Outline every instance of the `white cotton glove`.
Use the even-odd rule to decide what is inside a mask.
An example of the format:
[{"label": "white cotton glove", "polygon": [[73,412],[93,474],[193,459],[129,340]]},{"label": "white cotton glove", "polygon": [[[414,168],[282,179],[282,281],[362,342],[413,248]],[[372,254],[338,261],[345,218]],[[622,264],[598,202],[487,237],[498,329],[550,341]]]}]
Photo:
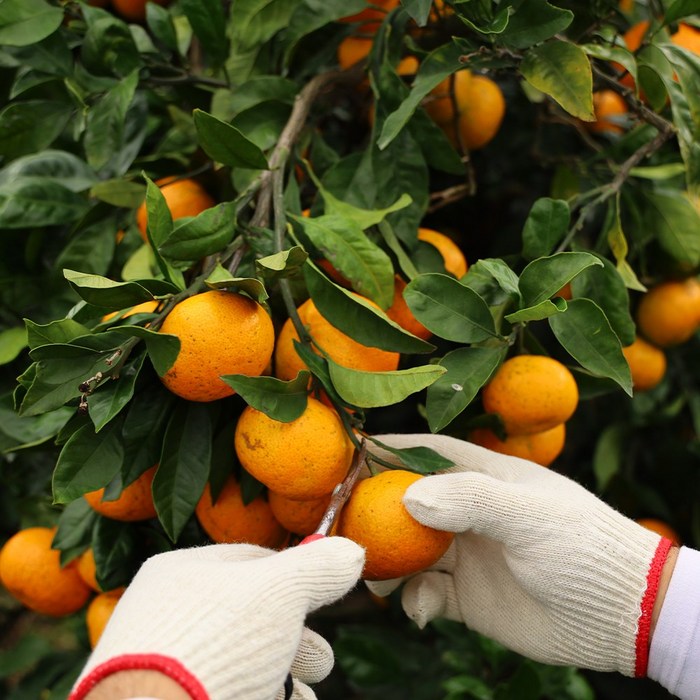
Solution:
[{"label": "white cotton glove", "polygon": [[364,550],[346,538],[331,537],[278,552],[253,545],[225,544],[178,550],[154,556],[145,562],[123,595],[79,679],[76,688],[99,676],[105,668],[120,668],[126,659],[146,659],[146,667],[154,656],[175,660],[202,685],[210,700],[271,700],[284,697],[283,687],[290,668],[294,679],[294,698],[309,699],[316,697],[307,684],[325,679],[334,664],[330,644],[303,625],[307,613],[335,601],[348,592],[359,579],[364,562]]},{"label": "white cotton glove", "polygon": [[[394,448],[428,446],[454,462],[455,467],[410,485],[403,502],[416,520],[431,527],[458,533],[449,551],[434,567],[409,579],[402,592],[402,604],[409,617],[422,626],[438,616],[456,620],[522,654],[538,661],[645,676],[650,619],[660,574],[671,543],[620,514],[574,481],[533,463],[501,454],[443,435],[379,435],[378,440]],[[368,584],[374,592],[384,596],[401,581]],[[391,463],[397,458],[374,446],[371,451]]]}]

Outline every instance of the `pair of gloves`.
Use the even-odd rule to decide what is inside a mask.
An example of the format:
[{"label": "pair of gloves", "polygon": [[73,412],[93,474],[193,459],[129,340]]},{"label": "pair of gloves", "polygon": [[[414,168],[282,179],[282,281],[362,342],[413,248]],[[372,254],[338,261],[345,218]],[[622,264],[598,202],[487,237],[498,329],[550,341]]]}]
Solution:
[{"label": "pair of gloves", "polygon": [[[404,582],[401,602],[408,616],[422,626],[438,616],[458,621],[537,661],[638,675],[645,673],[651,600],[645,600],[655,585],[653,578],[665,558],[668,542],[618,513],[575,482],[540,466],[443,435],[385,435],[378,438],[391,447],[429,446],[455,463],[454,468],[415,482],[408,490],[403,502],[414,518],[428,526],[457,533],[452,546],[436,565],[408,579],[369,584],[383,596]],[[334,654],[326,641],[303,625],[308,613],[343,597],[360,578],[365,554],[359,546],[344,538],[332,537],[280,552],[249,545],[220,545],[174,551],[148,559],[127,589],[70,698],[82,700],[98,682],[116,669],[155,668],[186,686],[191,697],[215,700],[246,699],[316,698],[309,685],[321,680],[331,671]],[[373,448],[384,460],[395,461],[391,454]]]}]

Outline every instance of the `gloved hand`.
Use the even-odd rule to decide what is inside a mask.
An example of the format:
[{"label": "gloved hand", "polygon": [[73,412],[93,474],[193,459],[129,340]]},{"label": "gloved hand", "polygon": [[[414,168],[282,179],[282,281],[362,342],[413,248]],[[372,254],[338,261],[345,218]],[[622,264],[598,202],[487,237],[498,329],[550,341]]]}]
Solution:
[{"label": "gloved hand", "polygon": [[[402,592],[402,604],[409,617],[422,626],[438,616],[456,620],[522,654],[545,663],[572,665],[599,670],[616,670],[627,675],[645,675],[649,640],[649,625],[661,571],[671,543],[620,514],[574,481],[533,463],[501,454],[443,435],[379,435],[378,440],[394,448],[428,446],[453,461],[456,466],[410,485],[403,502],[416,520],[431,527],[458,533],[449,551],[434,567],[409,579]],[[376,594],[385,595],[401,581],[368,584]],[[389,462],[397,462],[392,455],[375,447],[371,450]]]},{"label": "gloved hand", "polygon": [[254,699],[271,700],[284,697],[283,687],[290,668],[294,679],[294,698],[316,698],[306,683],[321,681],[333,667],[333,653],[327,641],[303,626],[307,613],[335,601],[348,592],[359,579],[364,562],[364,551],[346,538],[333,537],[278,552],[252,545],[234,544],[177,550],[147,559],[120,600],[73,691],[71,700],[81,700],[98,679],[122,669],[156,669],[175,679],[195,697],[206,697],[212,700]]}]

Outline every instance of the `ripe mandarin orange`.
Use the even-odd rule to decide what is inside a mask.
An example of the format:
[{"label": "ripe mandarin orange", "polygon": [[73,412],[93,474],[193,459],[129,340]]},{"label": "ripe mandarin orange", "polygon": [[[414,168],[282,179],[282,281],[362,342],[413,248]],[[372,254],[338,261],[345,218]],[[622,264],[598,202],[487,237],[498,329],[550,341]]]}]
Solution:
[{"label": "ripe mandarin orange", "polygon": [[414,335],[425,340],[431,337],[432,333],[415,318],[403,297],[403,291],[407,285],[405,281],[397,275],[395,278],[395,288],[393,301],[391,307],[386,312],[387,316],[396,323],[403,328]]},{"label": "ripe mandarin orange", "polygon": [[593,93],[593,101],[595,117],[595,122],[586,122],[586,126],[592,131],[598,133],[623,133],[624,129],[621,122],[621,118],[628,113],[627,105],[624,99],[613,90],[601,90]]},{"label": "ripe mandarin orange", "polygon": [[671,41],[676,45],[686,49],[697,55],[700,55],[700,31],[685,23],[679,23],[677,31],[671,35]]},{"label": "ripe mandarin orange", "polygon": [[103,592],[94,597],[88,606],[86,613],[86,622],[91,649],[95,647],[105,628],[119,600],[125,591],[124,586],[107,592]]},{"label": "ripe mandarin orange", "polygon": [[660,349],[637,336],[635,341],[630,345],[621,349],[629,365],[634,389],[639,391],[643,391],[651,389],[658,385],[664,377],[667,365],[665,353]]},{"label": "ripe mandarin orange", "polygon": [[242,413],[237,424],[235,434],[235,449],[239,459],[244,468],[272,491],[289,498],[302,500],[315,499],[331,493],[335,487],[346,475],[351,459],[347,437],[342,422],[336,412],[316,399],[309,397],[306,409],[300,417],[288,423],[277,421],[249,406]]},{"label": "ripe mandarin orange", "polygon": [[216,400],[234,394],[234,390],[219,378],[223,375],[234,374],[258,376],[264,372],[271,358],[274,346],[274,328],[269,315],[263,307],[255,301],[240,294],[223,291],[208,291],[188,298],[176,305],[166,318],[159,331],[177,336],[182,344],[176,361],[161,379],[170,391],[187,400],[205,402]]},{"label": "ripe mandarin orange", "polygon": [[339,66],[343,69],[347,69],[359,62],[365,60],[371,51],[372,45],[372,39],[350,36],[343,39],[339,45],[337,51],[337,57]]},{"label": "ripe mandarin orange", "polygon": [[76,565],[78,572],[85,583],[96,592],[102,592],[102,589],[98,583],[96,577],[96,568],[94,554],[92,548],[88,548],[78,559]]},{"label": "ripe mandarin orange", "polygon": [[382,580],[401,577],[417,572],[433,564],[445,553],[453,539],[454,534],[433,529],[420,524],[409,514],[402,501],[406,489],[423,476],[404,470],[388,470],[357,483],[339,517],[337,534],[353,540],[365,548],[366,557],[363,577],[369,580]]},{"label": "ripe mandarin orange", "polygon": [[400,0],[375,0],[367,3],[368,7],[357,13],[340,19],[339,21],[346,23],[361,23],[357,30],[362,33],[376,33],[381,23],[385,19],[387,13],[399,5]]},{"label": "ripe mandarin orange", "polygon": [[[146,14],[146,4],[148,0],[112,0],[112,5],[115,11],[124,19],[132,21],[141,21],[145,20]],[[170,0],[149,0],[160,5],[165,5],[169,4]]]},{"label": "ripe mandarin orange", "polygon": [[[121,316],[122,319],[141,313],[147,313],[154,312],[158,307],[160,302],[154,300],[150,301],[147,301],[132,307]],[[114,311],[103,316],[101,320],[104,323],[117,316],[121,312],[117,311]]]},{"label": "ripe mandarin orange", "polygon": [[573,375],[563,364],[549,357],[538,355],[518,355],[505,361],[482,391],[483,406],[487,412],[499,414],[503,422],[507,435],[521,435],[545,431],[567,421],[573,415],[578,403],[578,389]]},{"label": "ripe mandarin orange", "polygon": [[84,497],[93,510],[108,518],[127,522],[144,520],[156,517],[156,513],[151,488],[157,467],[157,464],[146,471],[124,489],[116,500],[103,502],[104,488],[99,489],[85,494]]},{"label": "ripe mandarin orange", "polygon": [[[466,106],[471,96],[471,89],[472,75],[471,71],[465,69],[457,72],[440,82],[430,93],[430,97],[425,104],[425,109],[430,116],[438,125],[443,126],[453,121],[454,117],[454,104],[455,102],[460,113]],[[452,96],[454,92],[454,102]]]},{"label": "ripe mandarin orange", "polygon": [[318,525],[330,501],[330,494],[315,499],[301,500],[290,499],[273,491],[268,491],[268,500],[275,518],[289,531],[298,535],[306,536],[314,532]]},{"label": "ripe mandarin orange", "polygon": [[[362,345],[332,325],[320,313],[310,298],[298,308],[299,317],[310,333],[315,345],[319,346],[331,359],[342,366],[363,371],[391,371],[397,369],[400,357],[398,353],[382,350],[378,348]],[[284,324],[278,336],[275,351],[275,374],[278,378],[289,380],[297,376],[298,371],[307,368],[295,350],[293,342],[299,338],[292,322],[289,318]]]},{"label": "ripe mandarin orange", "polygon": [[[468,100],[460,111],[458,127],[462,143],[468,150],[475,150],[485,147],[498,133],[505,115],[505,99],[499,85],[486,76],[474,75],[470,83]],[[447,124],[446,132],[455,144],[458,142],[454,135],[453,125]]]},{"label": "ripe mandarin orange", "polygon": [[[156,181],[170,210],[173,221],[186,217],[192,217],[215,205],[215,201],[197,181],[187,178],[177,180],[171,177]],[[147,212],[145,201],[138,208],[136,214],[136,221],[143,240],[147,241],[146,231],[147,227]]]},{"label": "ripe mandarin orange", "polygon": [[645,338],[660,347],[669,347],[686,342],[696,331],[700,323],[700,282],[695,278],[688,278],[684,280],[669,280],[652,287],[641,299],[637,309],[636,319],[639,330]]},{"label": "ripe mandarin orange", "polygon": [[444,260],[445,269],[459,279],[468,271],[468,265],[465,257],[458,245],[450,238],[446,235],[432,229],[421,227],[418,231],[418,239],[428,243],[437,248]]},{"label": "ripe mandarin orange", "polygon": [[530,434],[507,436],[503,441],[491,430],[487,428],[477,428],[471,432],[469,438],[471,442],[500,453],[522,458],[547,467],[557,458],[564,448],[566,433],[565,423],[562,423],[548,430]]},{"label": "ripe mandarin orange", "polygon": [[56,617],[72,614],[84,606],[92,592],[80,576],[74,563],[61,568],[59,551],[51,548],[55,532],[55,528],[39,527],[21,529],[6,542],[0,551],[0,580],[10,594],[28,608],[40,613]]},{"label": "ripe mandarin orange", "polygon": [[638,524],[670,540],[680,547],[681,541],[679,534],[673,528],[664,521],[654,518],[643,518],[636,521]]},{"label": "ripe mandarin orange", "polygon": [[243,500],[240,485],[233,477],[229,477],[216,501],[212,503],[211,489],[208,483],[195,509],[197,519],[212,540],[217,543],[248,543],[271,548],[281,548],[286,542],[288,533],[275,518],[268,502],[263,496],[258,496],[246,505]]}]

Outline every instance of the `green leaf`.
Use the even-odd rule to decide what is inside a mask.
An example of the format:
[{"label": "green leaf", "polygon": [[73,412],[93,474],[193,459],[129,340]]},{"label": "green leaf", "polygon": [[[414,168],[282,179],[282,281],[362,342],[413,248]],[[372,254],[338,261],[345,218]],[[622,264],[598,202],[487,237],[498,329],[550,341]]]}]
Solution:
[{"label": "green leaf", "polygon": [[477,277],[485,277],[493,279],[497,284],[500,289],[513,299],[520,299],[519,281],[518,276],[508,265],[505,261],[499,258],[481,258],[470,266],[467,274],[462,283],[479,293],[479,288],[474,283]]},{"label": "green leaf", "polygon": [[562,252],[546,257],[536,259],[527,265],[523,270],[520,276],[519,285],[523,300],[523,307],[533,307],[553,297],[567,283],[583,270],[592,265],[602,265],[601,261],[595,256],[589,253],[581,252]]},{"label": "green leaf", "polygon": [[81,49],[82,60],[88,70],[95,75],[115,76],[123,78],[142,65],[142,60],[132,33],[128,25],[114,15],[102,9],[88,6],[83,3],[81,9],[88,26]]},{"label": "green leaf", "polygon": [[627,241],[622,228],[620,213],[620,198],[618,193],[612,205],[611,218],[611,225],[606,234],[608,243],[615,259],[618,272],[626,287],[639,291],[646,291],[646,287],[639,281],[633,270],[627,261],[628,247]]},{"label": "green leaf", "polygon": [[208,405],[191,402],[182,402],[177,405],[169,421],[164,440],[160,463],[153,482],[154,501],[158,517],[168,537],[175,543],[192,514],[206,484],[210,468],[212,444],[212,424]]},{"label": "green leaf", "polygon": [[469,18],[462,14],[459,14],[459,18],[470,28],[484,35],[502,34],[508,26],[511,14],[511,7],[507,6],[502,8],[494,15],[487,19],[483,19],[477,23],[471,18]]},{"label": "green leaf", "polygon": [[581,366],[598,376],[607,377],[615,381],[628,395],[632,396],[632,383],[629,366],[622,352],[620,342],[604,313],[599,306],[589,299],[574,299],[569,302],[567,312],[550,317],[549,324],[554,334],[561,344],[573,358],[577,360]]},{"label": "green leaf", "polygon": [[581,49],[591,56],[604,61],[619,63],[632,78],[637,86],[638,80],[637,62],[634,54],[627,49],[620,46],[614,46],[606,44],[580,44]]},{"label": "green leaf", "polygon": [[121,178],[116,178],[99,182],[90,189],[90,196],[117,207],[132,208],[136,208],[144,201],[146,194],[146,189],[142,184]]},{"label": "green leaf", "polygon": [[84,425],[70,437],[61,450],[52,478],[53,503],[69,503],[89,492],[106,486],[120,470],[124,455],[120,432],[121,428],[120,421],[115,421],[96,434],[92,425]]},{"label": "green leaf", "polygon": [[621,469],[628,444],[629,436],[627,428],[619,424],[612,424],[605,428],[598,438],[593,457],[593,471],[596,479],[597,493],[604,493],[611,481]]},{"label": "green leaf", "polygon": [[234,167],[267,170],[269,166],[263,151],[235,127],[199,109],[195,109],[193,114],[199,142],[202,147],[211,158],[220,163]]},{"label": "green leaf", "polygon": [[37,43],[50,35],[59,28],[63,20],[64,14],[62,9],[51,5],[44,0],[4,0],[0,5],[0,45],[15,46],[26,46]]},{"label": "green leaf", "polygon": [[551,254],[554,247],[567,233],[570,220],[570,210],[566,201],[544,197],[535,201],[530,211],[522,232],[523,246],[523,258],[530,260]]},{"label": "green leaf", "polygon": [[663,180],[675,178],[685,173],[686,169],[684,163],[668,163],[663,165],[651,166],[638,166],[630,169],[630,175],[641,179],[654,180]]},{"label": "green leaf", "polygon": [[366,372],[347,368],[328,360],[330,374],[334,387],[342,399],[352,405],[367,408],[386,406],[398,403],[410,395],[428,387],[447,371],[438,365],[425,365],[402,370],[379,372]]},{"label": "green leaf", "polygon": [[13,452],[42,444],[55,436],[74,414],[74,410],[70,408],[61,408],[31,417],[22,417],[18,415],[13,406],[11,393],[0,396],[0,452]]},{"label": "green leaf", "polygon": [[302,228],[304,234],[340,274],[344,276],[358,293],[375,301],[381,308],[386,309],[392,304],[394,292],[394,273],[391,259],[381,248],[371,241],[357,222],[338,215],[329,215],[313,218],[290,215],[291,219]]},{"label": "green leaf", "polygon": [[76,193],[84,191],[89,188],[96,182],[97,178],[94,172],[83,160],[68,152],[57,150],[48,149],[38,153],[34,153],[17,159],[0,170],[0,189],[6,185],[21,178],[43,178],[39,181],[54,180],[64,188]]},{"label": "green leaf", "polygon": [[106,590],[128,585],[131,581],[141,563],[138,557],[139,551],[138,531],[131,524],[103,517],[96,520],[91,544],[95,560],[96,570],[98,574],[98,583]]},{"label": "green leaf", "polygon": [[361,344],[392,352],[417,353],[430,352],[434,346],[410,334],[388,318],[384,313],[370,305],[366,301],[331,282],[308,260],[304,268],[305,280],[311,297],[319,312],[334,326]]},{"label": "green leaf", "polygon": [[422,474],[431,474],[441,470],[455,466],[453,462],[441,455],[431,448],[425,447],[396,448],[385,444],[374,437],[369,436],[369,440],[400,459],[402,465],[407,469],[414,472]]},{"label": "green leaf", "polygon": [[85,197],[66,188],[51,179],[38,177],[22,177],[0,186],[0,228],[12,229],[51,226],[73,223],[82,217],[88,209],[88,203]]},{"label": "green leaf", "polygon": [[655,234],[660,247],[675,260],[694,266],[700,264],[700,214],[690,201],[679,191],[666,190],[646,193],[647,215],[646,224]]},{"label": "green leaf", "polygon": [[292,248],[260,258],[256,260],[256,268],[259,273],[268,283],[272,283],[282,278],[293,277],[299,274],[308,256],[305,250],[299,246],[293,246]]},{"label": "green leaf", "polygon": [[507,321],[513,324],[518,323],[524,323],[546,319],[556,314],[566,311],[567,307],[567,303],[562,297],[556,297],[551,300],[547,299],[531,306],[527,306],[517,311],[503,316]]},{"label": "green leaf", "polygon": [[172,232],[159,248],[164,257],[171,260],[196,260],[224,249],[233,238],[236,228],[236,202],[225,202],[205,210],[196,216],[186,220],[182,219],[175,223]]},{"label": "green leaf", "polygon": [[162,257],[157,252],[162,244],[166,241],[173,231],[173,220],[169,207],[161,190],[145,173],[146,187],[147,235],[149,242],[153,248],[156,259],[164,273]]},{"label": "green leaf", "polygon": [[60,319],[43,325],[37,324],[25,318],[25,324],[27,332],[26,337],[30,350],[43,345],[57,343],[68,343],[74,339],[90,333],[89,329],[81,324],[71,319]]},{"label": "green leaf", "polygon": [[0,331],[0,365],[4,365],[13,361],[27,346],[27,329],[21,326],[17,326]]},{"label": "green leaf", "polygon": [[306,409],[310,374],[306,371],[300,371],[295,379],[287,381],[265,376],[227,375],[220,377],[224,382],[230,386],[251,406],[274,420],[287,423],[296,420]]},{"label": "green leaf", "polygon": [[592,72],[590,63],[584,51],[575,44],[554,39],[528,50],[520,66],[521,74],[532,86],[550,96],[566,111],[572,115],[586,121],[593,121],[595,118],[592,101]]},{"label": "green leaf", "polygon": [[428,387],[426,406],[429,427],[432,432],[440,432],[466,409],[476,396],[481,387],[486,383],[505,356],[508,347],[504,344],[501,348],[483,347],[469,347],[459,348],[445,355],[438,363],[448,371]]},{"label": "green leaf", "polygon": [[159,376],[163,376],[174,363],[180,350],[180,341],[177,336],[154,331],[138,326],[127,325],[125,326],[118,326],[111,329],[115,333],[120,334],[130,337],[137,337],[145,341],[148,354],[154,368]]},{"label": "green leaf", "polygon": [[498,337],[492,315],[485,301],[475,292],[450,276],[442,274],[431,273],[420,275],[410,282],[404,290],[404,299],[417,320],[437,336],[456,342],[469,343],[479,342],[491,338]]},{"label": "green leaf", "polygon": [[52,542],[52,548],[61,550],[62,555],[61,560],[62,565],[66,563],[63,555],[67,552],[83,551],[90,545],[94,526],[99,516],[83,498],[78,498],[66,505],[58,519],[57,530]]},{"label": "green leaf", "polygon": [[513,12],[507,26],[502,33],[500,38],[505,44],[518,49],[527,48],[552,37],[566,29],[574,19],[574,14],[569,10],[565,10],[554,6],[543,0],[517,0],[513,5]]},{"label": "green leaf", "polygon": [[169,11],[165,8],[152,2],[146,4],[146,23],[153,36],[166,47],[172,51],[178,52],[178,44],[177,31],[172,17]]},{"label": "green leaf", "polygon": [[269,296],[263,284],[256,278],[247,278],[235,277],[225,268],[218,263],[204,282],[213,289],[236,289],[244,292],[261,303],[265,301]]},{"label": "green leaf", "polygon": [[697,0],[675,0],[669,4],[664,13],[662,19],[663,26],[667,26],[674,23],[683,18],[700,14],[700,2]]},{"label": "green leaf", "polygon": [[416,23],[421,27],[426,25],[432,6],[432,0],[402,0],[401,5]]}]

